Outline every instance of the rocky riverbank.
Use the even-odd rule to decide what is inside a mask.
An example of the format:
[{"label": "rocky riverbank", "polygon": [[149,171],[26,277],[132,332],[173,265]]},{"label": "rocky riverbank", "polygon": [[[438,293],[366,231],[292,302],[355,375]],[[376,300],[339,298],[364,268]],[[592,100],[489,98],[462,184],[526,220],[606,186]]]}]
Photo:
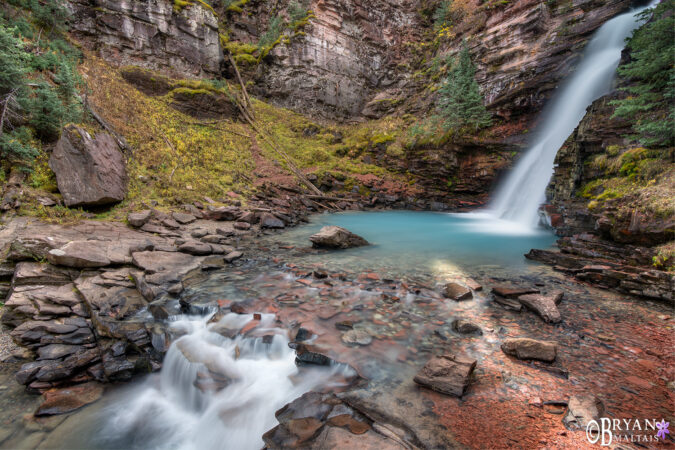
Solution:
[{"label": "rocky riverbank", "polygon": [[[672,315],[664,304],[646,302],[585,286],[539,265],[534,271],[507,279],[495,270],[474,274],[474,278],[413,274],[395,280],[378,271],[355,273],[301,265],[304,255],[316,253],[330,261],[330,251],[305,247],[290,248],[275,236],[259,236],[252,240],[242,237],[244,256],[230,265],[212,262],[212,257],[189,255],[203,264],[184,279],[182,295],[163,295],[145,304],[151,313],[136,315],[150,338],[146,344],[132,336],[119,338],[101,334],[106,329],[114,331],[136,322],[132,316],[102,316],[92,292],[141,291],[112,276],[124,268],[99,269],[88,277],[78,276],[71,284],[94,313],[86,320],[97,343],[77,352],[98,351],[101,358],[78,370],[76,382],[87,381],[96,366],[113,367],[111,360],[134,363],[127,372],[153,370],[138,363],[143,360],[159,365],[168,346],[182,335],[166,319],[182,310],[211,315],[212,329],[226,337],[237,335],[265,341],[270,314],[277,326],[288,330],[300,364],[329,364],[333,361],[349,364],[360,375],[343,389],[306,394],[276,413],[280,424],[263,436],[269,448],[349,444],[355,446],[370,444],[397,448],[477,445],[477,441],[494,448],[511,445],[509,430],[520,433],[527,445],[584,446],[585,436],[564,414],[584,420],[609,412],[612,417],[626,418],[636,414],[668,418],[667,399],[674,395],[666,385],[673,380],[670,341]],[[230,312],[253,317],[241,330],[219,325],[219,319]],[[217,373],[209,375],[216,381],[199,380],[204,389],[224,389]],[[48,390],[52,398],[72,399],[72,395],[60,390]],[[126,352],[116,356],[112,352],[127,342]],[[87,400],[89,387],[74,396]],[[590,403],[602,405],[596,412],[584,406]],[[141,272],[133,258],[128,270]],[[49,406],[66,410],[67,401]],[[48,387],[38,380],[31,382],[34,388]],[[46,329],[43,336],[65,336]],[[62,388],[66,380],[54,381],[51,386]],[[205,228],[198,219],[190,226]],[[47,346],[38,346],[37,351],[45,354]],[[150,277],[158,272],[142,274],[139,279]]]}]

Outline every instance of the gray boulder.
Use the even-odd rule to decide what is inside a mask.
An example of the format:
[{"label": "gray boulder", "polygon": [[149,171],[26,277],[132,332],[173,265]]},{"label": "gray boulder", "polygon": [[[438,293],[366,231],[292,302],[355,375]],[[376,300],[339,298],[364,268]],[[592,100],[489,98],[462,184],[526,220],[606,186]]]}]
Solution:
[{"label": "gray boulder", "polygon": [[55,148],[49,161],[49,165],[55,173],[59,190],[63,197],[65,204],[70,207],[77,207],[105,205],[119,202],[124,199],[126,192],[127,177],[124,157],[113,137],[106,133],[99,133],[93,139],[87,131],[74,125],[69,125],[64,128],[62,135]]},{"label": "gray boulder", "polygon": [[141,227],[147,223],[151,219],[153,215],[153,210],[144,210],[142,211],[128,214],[127,218],[127,222],[132,226],[137,228]]},{"label": "gray boulder", "polygon": [[557,293],[552,295],[547,296],[539,294],[529,294],[518,297],[518,301],[527,308],[535,312],[545,321],[549,323],[558,323],[562,321],[561,315],[556,305],[562,299],[563,295],[562,293]]},{"label": "gray boulder", "polygon": [[268,228],[277,229],[284,228],[285,226],[284,222],[272,214],[270,213],[263,213],[260,217],[261,228]]},{"label": "gray boulder", "polygon": [[314,247],[323,248],[343,249],[369,245],[368,241],[344,228],[336,226],[325,226],[320,231],[309,238]]}]

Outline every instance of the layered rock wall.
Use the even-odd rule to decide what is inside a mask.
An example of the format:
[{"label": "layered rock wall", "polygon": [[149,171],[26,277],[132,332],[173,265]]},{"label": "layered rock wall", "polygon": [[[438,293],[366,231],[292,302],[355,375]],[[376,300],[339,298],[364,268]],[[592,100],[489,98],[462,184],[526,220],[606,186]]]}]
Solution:
[{"label": "layered rock wall", "polygon": [[568,76],[577,64],[585,45],[594,32],[608,20],[629,7],[630,0],[612,0],[601,2],[584,0],[565,3],[556,1],[520,0],[494,12],[489,11],[478,13],[485,16],[476,20],[484,24],[482,28],[478,24],[478,34],[470,35],[469,45],[478,67],[477,78],[489,109],[506,119],[539,112],[560,82]]},{"label": "layered rock wall", "polygon": [[223,59],[219,38],[217,18],[211,9],[197,1],[176,11],[172,0],[69,0],[73,14],[70,21],[73,33],[88,46],[97,50],[103,58],[118,65],[131,65],[163,71],[169,74],[186,77],[212,77],[220,72]]},{"label": "layered rock wall", "polygon": [[[420,70],[418,56],[430,47],[431,23],[419,12],[428,5],[420,0],[312,0],[308,6],[314,17],[300,30],[290,33],[264,60],[255,73],[255,93],[277,104],[305,113],[316,113],[328,118],[379,117],[404,103],[407,110],[425,111],[434,97],[424,92],[425,84],[415,81],[413,74]],[[476,3],[469,18],[453,27],[455,38],[443,44],[437,52],[426,57],[441,57],[457,52],[463,39],[467,39],[478,68],[477,78],[489,108],[508,120],[539,111],[558,84],[574,67],[586,42],[599,26],[628,7],[630,0],[611,0],[604,2],[585,0],[564,3],[555,1],[520,0],[492,8]],[[229,29],[231,40],[256,44],[275,14],[283,15],[290,1],[276,2],[274,11],[268,3],[250,2],[237,14],[222,8],[220,2],[212,2],[221,18],[198,0],[176,11],[171,0],[95,0],[70,0],[74,13],[72,20],[73,31],[108,60],[116,63],[169,71],[179,75],[208,77],[220,73],[223,59],[219,41],[219,20]]]},{"label": "layered rock wall", "polygon": [[395,88],[405,83],[405,75],[397,66],[403,59],[405,43],[417,41],[421,24],[416,9],[418,0],[315,0],[309,5],[315,16],[303,30],[305,36],[295,36],[290,44],[276,47],[258,79],[257,92],[277,103],[303,112],[316,111],[330,116],[345,117],[359,116],[367,103],[378,91]]}]

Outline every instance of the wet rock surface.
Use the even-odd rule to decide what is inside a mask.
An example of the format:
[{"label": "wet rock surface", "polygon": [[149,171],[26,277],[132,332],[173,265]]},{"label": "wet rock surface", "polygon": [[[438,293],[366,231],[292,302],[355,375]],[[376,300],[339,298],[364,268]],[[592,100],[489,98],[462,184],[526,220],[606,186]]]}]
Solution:
[{"label": "wet rock surface", "polygon": [[555,269],[569,274],[578,280],[604,288],[651,299],[664,300],[672,303],[675,299],[675,276],[669,272],[657,270],[650,266],[625,264],[623,260],[618,260],[613,257],[609,260],[605,254],[589,254],[580,250],[571,250],[566,246],[564,252],[548,250],[533,249],[525,256],[530,259],[552,265]]},{"label": "wet rock surface", "polygon": [[51,390],[44,393],[43,396],[45,400],[33,414],[37,417],[63,414],[71,412],[100,399],[103,393],[103,387],[95,382],[91,382],[68,388]]},{"label": "wet rock surface", "polygon": [[471,299],[473,297],[471,289],[458,283],[447,283],[444,287],[443,293],[445,297],[454,300],[458,301]]},{"label": "wet rock surface", "polygon": [[568,403],[568,409],[563,421],[567,428],[581,430],[585,430],[589,422],[593,420],[597,421],[604,416],[605,411],[605,407],[602,401],[593,395],[585,395],[581,396],[572,396]]},{"label": "wet rock surface", "polygon": [[426,363],[414,379],[416,383],[434,390],[441,393],[460,397],[463,395],[469,384],[471,376],[476,366],[477,360],[460,356],[450,355],[442,355],[444,356],[435,357]]},{"label": "wet rock surface", "polygon": [[562,300],[564,294],[560,292],[547,296],[536,294],[528,294],[519,296],[518,300],[522,305],[538,314],[543,320],[549,323],[559,323],[562,319],[559,311],[556,305]]},{"label": "wet rock surface", "polygon": [[[437,288],[449,279],[461,280],[468,274],[400,274],[386,270],[354,271],[302,264],[307,253],[320,250],[288,248],[271,237],[254,236],[242,246],[247,256],[226,266],[222,260],[212,270],[187,272],[181,281],[182,293],[173,295],[167,289],[179,281],[172,272],[190,261],[210,259],[179,252],[175,240],[193,240],[192,232],[201,228],[216,236],[215,224],[199,220],[177,230],[181,237],[156,236],[125,227],[106,230],[97,224],[84,227],[100,239],[116,236],[116,247],[98,240],[108,260],[123,261],[116,266],[83,270],[24,261],[17,264],[12,296],[17,304],[6,306],[7,323],[14,321],[17,338],[35,351],[36,361],[24,362],[17,375],[34,390],[43,391],[73,380],[119,380],[160,363],[155,352],[164,352],[173,337],[163,327],[163,320],[184,310],[202,314],[214,307],[220,313],[275,314],[280,327],[312,331],[296,348],[300,370],[340,362],[348,363],[360,374],[362,382],[337,394],[338,401],[355,412],[334,409],[324,417],[303,405],[293,417],[280,418],[280,427],[265,438],[271,449],[302,441],[301,446],[319,448],[334,442],[352,445],[451,447],[470,446],[477,439],[499,449],[513,444],[508,435],[526,432],[525,441],[528,445],[584,446],[584,433],[566,433],[561,415],[548,412],[564,408],[538,405],[590,392],[600,393],[607,409],[618,417],[631,417],[636,412],[667,417],[662,398],[673,394],[666,386],[673,354],[667,347],[671,314],[664,305],[648,303],[581,285],[537,264],[513,279],[491,266],[471,273],[471,277],[488,292],[474,290],[472,302],[446,301]],[[438,354],[465,355],[479,361],[461,398],[417,386],[413,380],[420,369]],[[507,309],[493,302],[492,287],[518,288],[518,292],[505,292],[519,307],[521,295],[553,296],[557,290],[565,291],[565,300],[556,305],[565,322],[559,326],[547,325],[535,314]],[[554,364],[515,360],[501,351],[502,344],[521,336],[557,342]],[[28,228],[10,253],[21,260],[66,245],[58,232]],[[227,387],[227,377],[205,372],[199,380],[203,392],[217,392]],[[343,334],[362,329],[373,338],[368,345],[344,345]],[[217,226],[227,233],[234,231],[233,221],[219,221]],[[464,336],[464,320],[483,330]],[[260,336],[266,332],[255,326],[244,329],[247,336]],[[67,241],[76,240],[82,230],[75,226]],[[567,378],[552,370],[560,365],[568,372]],[[41,233],[57,241],[40,238]],[[221,330],[230,337],[233,330]],[[601,364],[588,364],[589,358]]]},{"label": "wet rock surface", "polygon": [[504,341],[501,346],[502,350],[507,354],[523,360],[538,360],[546,362],[552,362],[555,360],[557,352],[557,347],[555,343],[542,341],[526,338],[511,338]]},{"label": "wet rock surface", "polygon": [[344,249],[369,245],[367,241],[361,237],[341,227],[335,226],[325,226],[320,231],[309,238],[315,248]]}]

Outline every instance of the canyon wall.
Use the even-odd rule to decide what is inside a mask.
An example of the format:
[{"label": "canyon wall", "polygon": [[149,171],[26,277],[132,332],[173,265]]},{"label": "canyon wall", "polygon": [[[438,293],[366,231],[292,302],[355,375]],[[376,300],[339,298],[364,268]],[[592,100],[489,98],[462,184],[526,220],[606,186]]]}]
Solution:
[{"label": "canyon wall", "polygon": [[421,24],[416,9],[417,0],[318,0],[311,3],[311,9],[316,17],[303,30],[306,35],[291,39],[290,45],[282,45],[275,48],[267,64],[262,67],[256,88],[258,93],[276,103],[303,112],[317,112],[327,116],[346,117],[360,116],[365,106],[380,90],[395,89],[405,84],[407,75],[397,66],[404,61],[404,47],[406,42],[417,40]]},{"label": "canyon wall", "polygon": [[[489,108],[500,126],[492,130],[490,138],[406,150],[402,157],[386,157],[386,147],[372,151],[373,162],[414,174],[425,189],[484,198],[523,146],[544,105],[558,85],[575,67],[590,36],[607,20],[629,7],[629,0],[575,0],[571,2],[523,0],[504,3],[467,1],[470,7],[463,20],[451,26],[451,35],[437,40],[428,12],[435,4],[424,0],[313,0],[306,5],[313,15],[301,29],[285,31],[284,39],[253,67],[241,67],[245,77],[252,82],[251,91],[260,98],[316,118],[348,120],[375,119],[387,114],[409,114],[421,120],[433,111],[438,80],[430,70],[434,62],[455,54],[466,40],[477,68],[476,78]],[[135,65],[186,77],[215,77],[232,74],[224,61],[218,33],[226,34],[230,42],[256,44],[276,15],[287,18],[290,1],[267,2],[252,0],[244,5],[243,12],[233,11],[223,2],[215,0],[206,5],[196,0],[178,8],[172,0],[69,0],[74,13],[71,23],[74,34],[106,59],[118,65]],[[620,139],[622,123],[595,123],[609,114],[605,111],[584,120],[570,144],[561,150],[550,194],[555,204],[569,202],[578,186],[587,181],[583,161],[602,143],[605,147]],[[587,216],[567,219],[570,231],[588,227],[594,219]],[[608,108],[607,102],[594,105],[595,110]],[[608,125],[608,136],[601,133]]]},{"label": "canyon wall", "polygon": [[483,12],[485,18],[477,26],[468,31],[474,36],[468,41],[478,67],[477,78],[489,109],[507,120],[523,115],[536,114],[545,106],[546,102],[558,84],[568,76],[577,64],[585,45],[595,30],[611,18],[628,8],[630,2],[626,0],[560,2],[556,1],[518,0],[495,12]]},{"label": "canyon wall", "polygon": [[212,9],[198,2],[176,10],[172,0],[68,0],[73,14],[70,20],[71,30],[75,36],[89,48],[97,50],[100,56],[116,65],[125,66],[132,65],[161,71],[172,75],[184,77],[214,77],[220,73],[223,59],[222,49],[219,42],[218,21]]},{"label": "canyon wall", "polygon": [[[254,93],[275,103],[305,113],[317,114],[327,118],[377,117],[397,109],[426,112],[433,101],[434,92],[424,91],[430,81],[413,77],[414,73],[425,68],[428,59],[455,53],[466,38],[478,67],[477,78],[489,109],[507,120],[539,111],[557,85],[573,68],[587,40],[600,25],[629,6],[629,0],[610,0],[606,2],[587,0],[569,2],[529,0],[519,0],[502,5],[471,3],[472,12],[453,28],[453,38],[441,40],[440,48],[434,52],[432,24],[421,13],[427,2],[420,0],[312,0],[308,6],[314,15],[302,29],[276,46],[258,67],[254,75]],[[171,0],[69,0],[74,13],[70,24],[76,35],[106,59],[120,65],[136,65],[192,77],[213,77],[221,73],[222,53],[218,38],[219,24],[228,29],[232,40],[256,44],[275,14],[284,15],[290,1],[282,0],[272,4],[254,0],[247,3],[242,13],[233,13],[217,0],[211,2],[215,11],[197,0],[179,8]],[[415,59],[421,51],[425,53],[425,60]]]}]

